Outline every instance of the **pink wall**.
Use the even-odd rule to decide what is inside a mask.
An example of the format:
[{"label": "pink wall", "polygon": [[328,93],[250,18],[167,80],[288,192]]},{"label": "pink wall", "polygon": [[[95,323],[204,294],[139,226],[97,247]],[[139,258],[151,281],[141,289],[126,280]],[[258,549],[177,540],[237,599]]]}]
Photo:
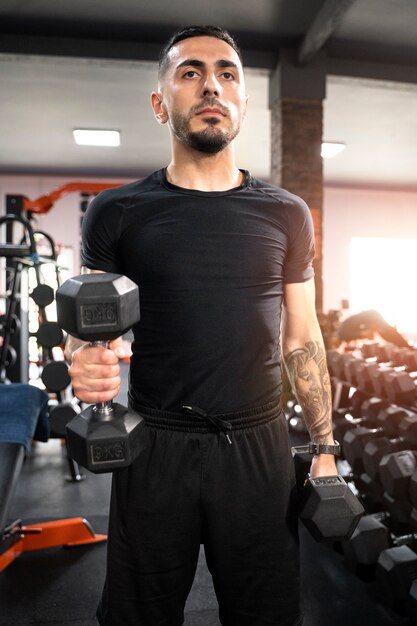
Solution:
[{"label": "pink wall", "polygon": [[[79,237],[80,211],[80,193],[73,193],[61,198],[48,213],[36,216],[34,224],[35,228],[49,233],[57,243],[72,247],[74,251],[74,269],[77,274],[79,267]],[[73,179],[52,177],[17,176],[0,176],[0,214],[4,214],[6,209],[6,194],[22,194],[31,199],[35,199],[41,195],[49,193],[57,187],[75,180],[101,181],[98,177],[86,178],[77,177]],[[115,182],[123,182],[122,179],[114,179]],[[106,177],[106,181],[113,181]]]},{"label": "pink wall", "polygon": [[[380,190],[334,187],[325,187],[324,194],[323,250],[324,310],[340,308],[340,299],[349,299],[349,244],[352,237],[417,238],[417,192],[389,190]],[[413,289],[417,289],[417,269]]]}]

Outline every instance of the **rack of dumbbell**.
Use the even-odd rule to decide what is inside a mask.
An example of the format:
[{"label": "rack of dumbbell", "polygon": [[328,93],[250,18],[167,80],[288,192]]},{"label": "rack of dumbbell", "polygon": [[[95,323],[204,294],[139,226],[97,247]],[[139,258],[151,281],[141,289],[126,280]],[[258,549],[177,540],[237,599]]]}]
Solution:
[{"label": "rack of dumbbell", "polygon": [[[65,337],[57,322],[47,318],[54,316],[56,320],[55,292],[60,283],[60,268],[56,257],[54,241],[49,235],[41,231],[34,231],[30,222],[22,216],[7,215],[0,218],[0,223],[18,224],[24,231],[24,235],[19,244],[8,242],[0,244],[0,255],[8,258],[5,313],[0,320],[1,343],[0,350],[0,382],[6,384],[13,382],[28,382],[45,389],[49,396],[49,409],[50,437],[62,439],[66,446],[66,423],[81,411],[79,403],[71,394],[68,367],[64,360],[63,353]],[[25,346],[23,358],[27,358],[26,369],[22,367],[23,376],[10,380],[7,372],[17,358],[16,349],[21,343],[12,342],[22,330],[24,342],[32,344],[32,351]],[[32,310],[32,319],[27,317],[23,326],[19,315],[22,289],[22,276],[25,272],[32,279],[24,281],[25,285],[34,285],[29,287],[29,296],[33,303]],[[85,477],[80,472],[78,464],[66,454],[69,470],[68,480],[78,481]],[[55,269],[55,288],[45,282],[42,267],[52,263]],[[41,239],[49,243],[48,251],[38,255],[37,242]]]},{"label": "rack of dumbbell", "polygon": [[365,343],[361,348],[351,352],[328,351],[327,358],[333,393],[333,419],[334,437],[341,443],[343,461],[346,472],[345,480],[350,481],[366,511],[349,541],[342,542],[341,547],[347,563],[363,580],[376,580],[380,591],[380,598],[401,615],[409,613],[416,619],[417,613],[417,360],[417,348],[400,348],[391,344]]}]

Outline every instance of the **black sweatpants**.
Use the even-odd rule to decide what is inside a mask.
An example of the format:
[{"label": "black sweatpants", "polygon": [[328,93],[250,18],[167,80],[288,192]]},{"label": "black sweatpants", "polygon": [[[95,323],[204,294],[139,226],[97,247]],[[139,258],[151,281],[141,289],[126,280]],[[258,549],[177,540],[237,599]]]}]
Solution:
[{"label": "black sweatpants", "polygon": [[148,447],[130,468],[115,472],[113,478],[109,525],[107,578],[97,615],[101,626],[180,626],[184,619],[184,606],[193,582],[201,543],[203,543],[208,567],[211,573],[219,607],[219,617],[223,626],[295,626],[301,624],[299,577],[299,552],[297,528],[297,509],[294,473],[285,418],[274,403],[252,410],[222,416],[233,425],[228,437],[209,423],[203,423],[195,417],[144,409],[147,425]]}]

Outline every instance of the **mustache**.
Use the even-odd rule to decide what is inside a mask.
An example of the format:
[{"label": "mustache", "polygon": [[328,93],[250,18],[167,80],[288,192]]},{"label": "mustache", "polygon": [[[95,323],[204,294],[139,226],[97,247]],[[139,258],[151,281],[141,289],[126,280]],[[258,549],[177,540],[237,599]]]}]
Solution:
[{"label": "mustache", "polygon": [[229,112],[229,108],[221,104],[215,98],[206,96],[208,97],[204,97],[200,103],[196,105],[193,105],[190,111],[191,114],[197,114],[206,108],[214,108],[219,110],[224,116],[228,116]]}]

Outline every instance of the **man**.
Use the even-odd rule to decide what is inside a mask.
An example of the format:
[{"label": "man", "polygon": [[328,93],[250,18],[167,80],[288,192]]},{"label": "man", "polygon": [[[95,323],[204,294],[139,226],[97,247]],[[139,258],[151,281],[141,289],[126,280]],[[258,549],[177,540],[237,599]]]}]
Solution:
[{"label": "man", "polygon": [[[289,376],[303,408],[312,441],[333,445],[329,383],[322,340],[315,312],[313,272],[314,238],[309,210],[300,198],[255,179],[235,165],[233,142],[246,115],[247,99],[239,49],[228,33],[217,27],[189,27],[174,35],[161,53],[158,91],[151,94],[156,121],[169,127],[172,150],[171,164],[143,180],[100,194],[87,211],[83,227],[83,271],[115,271],[131,277],[140,287],[141,321],[135,328],[130,374],[129,402],[146,418],[148,449],[127,469],[114,473],[110,513],[107,578],[97,618],[107,626],[178,626],[183,623],[183,608],[194,578],[200,543],[204,546],[218,601],[220,621],[225,626],[294,626],[302,623],[299,594],[299,563],[295,485],[287,429],[280,405],[280,317],[283,298],[282,348]],[[120,343],[113,342],[109,350],[84,346],[70,339],[67,352],[72,361],[70,372],[76,395],[86,402],[108,401],[118,393],[120,383],[118,361]],[[320,453],[312,459],[312,476],[336,474],[334,456]]]}]

